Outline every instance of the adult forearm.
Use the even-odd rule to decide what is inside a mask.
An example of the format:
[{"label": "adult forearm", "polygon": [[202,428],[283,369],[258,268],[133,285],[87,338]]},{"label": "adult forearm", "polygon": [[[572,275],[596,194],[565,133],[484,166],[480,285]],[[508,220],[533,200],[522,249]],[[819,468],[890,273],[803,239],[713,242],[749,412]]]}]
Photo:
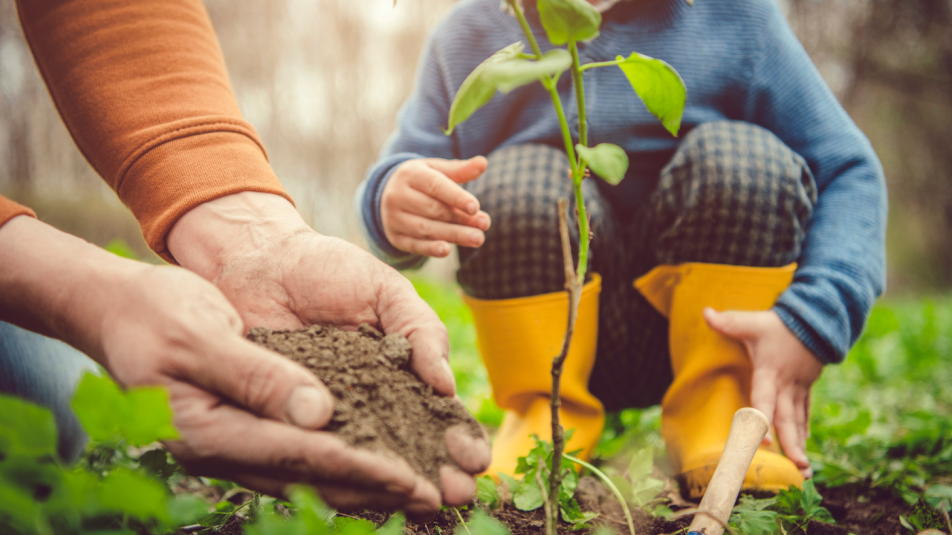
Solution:
[{"label": "adult forearm", "polygon": [[20,216],[12,219],[0,228],[0,302],[0,319],[71,344],[105,365],[101,344],[102,323],[106,307],[125,283],[148,266],[115,256],[78,238],[62,232],[33,218]]}]

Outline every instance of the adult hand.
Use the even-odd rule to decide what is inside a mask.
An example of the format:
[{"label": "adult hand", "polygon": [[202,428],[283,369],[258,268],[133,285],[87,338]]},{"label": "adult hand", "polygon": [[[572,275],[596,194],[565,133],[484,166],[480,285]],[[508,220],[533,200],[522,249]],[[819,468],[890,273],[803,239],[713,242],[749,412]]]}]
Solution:
[{"label": "adult hand", "polygon": [[[784,324],[774,311],[748,312],[733,311],[718,312],[708,307],[704,312],[704,318],[713,330],[744,344],[753,365],[752,390],[751,395],[752,405],[767,416],[776,432],[782,448],[787,457],[794,462],[806,479],[813,476],[806,453],[806,440],[809,434],[810,392],[811,386],[820,376],[823,365]],[[772,434],[768,433],[765,441],[772,444]]]},{"label": "adult hand", "polygon": [[[401,333],[410,341],[413,351],[410,365],[418,376],[445,396],[455,395],[455,383],[448,362],[448,338],[445,328],[435,313],[417,294],[407,279],[366,252],[342,240],[323,236],[311,230],[288,201],[272,194],[244,192],[205,203],[185,214],[173,228],[167,240],[170,252],[180,264],[214,283],[236,308],[246,329],[261,326],[277,329],[294,329],[313,324],[331,324],[341,328],[354,329],[361,323],[372,324],[387,333]],[[441,468],[442,500],[451,506],[467,503],[475,493],[473,475],[485,469],[489,461],[489,447],[486,439],[473,439],[459,429],[454,429],[446,436],[449,453],[462,469],[446,466]]]},{"label": "adult hand", "polygon": [[312,483],[333,507],[346,508],[370,506],[405,509],[411,517],[428,518],[440,507],[440,493],[407,465],[349,446],[331,434],[313,431],[330,421],[333,398],[315,376],[301,367],[244,339],[241,317],[217,288],[199,277],[181,268],[157,267],[122,259],[28,217],[17,217],[0,228],[0,247],[6,253],[0,261],[0,317],[65,340],[101,363],[122,386],[159,385],[167,387],[181,439],[167,443],[171,452],[192,474],[231,478],[247,487],[279,496],[290,482]]},{"label": "adult hand", "polygon": [[479,177],[486,170],[487,162],[484,157],[478,156],[468,160],[422,159],[410,160],[400,165],[389,179],[383,190],[381,200],[381,219],[386,237],[396,248],[406,252],[433,257],[446,257],[450,252],[449,242],[468,247],[479,247],[485,240],[484,232],[489,229],[491,222],[488,213],[479,210],[479,201],[459,185]]}]

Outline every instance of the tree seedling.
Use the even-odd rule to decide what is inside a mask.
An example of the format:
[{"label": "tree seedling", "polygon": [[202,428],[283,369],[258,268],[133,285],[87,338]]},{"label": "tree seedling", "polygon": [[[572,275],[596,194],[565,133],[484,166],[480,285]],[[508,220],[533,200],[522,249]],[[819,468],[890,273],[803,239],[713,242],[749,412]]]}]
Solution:
[{"label": "tree seedling", "polygon": [[[573,263],[566,220],[565,200],[559,202],[559,216],[566,286],[569,297],[569,314],[561,351],[553,360],[551,399],[553,454],[549,469],[553,475],[546,493],[546,533],[555,535],[559,515],[559,502],[563,471],[551,469],[562,466],[565,438],[559,420],[561,372],[573,335],[581,293],[587,270],[591,233],[582,191],[582,183],[589,169],[606,182],[616,185],[625,177],[629,162],[626,152],[616,144],[604,143],[591,147],[588,139],[583,72],[597,68],[619,68],[649,111],[659,119],[667,131],[676,136],[679,130],[686,98],[685,84],[673,67],[663,61],[632,52],[626,57],[619,55],[613,60],[583,64],[579,61],[578,43],[590,41],[599,35],[602,15],[586,0],[537,0],[539,18],[549,41],[555,47],[543,54],[526,18],[519,0],[505,0],[521,24],[532,53],[525,52],[525,43],[519,42],[509,45],[482,62],[463,82],[452,102],[445,134],[449,135],[499,91],[507,93],[519,87],[539,81],[548,92],[558,117],[574,190],[579,233],[579,247],[577,268]],[[578,112],[578,140],[573,140],[557,86],[559,78],[567,69],[571,73]]]}]

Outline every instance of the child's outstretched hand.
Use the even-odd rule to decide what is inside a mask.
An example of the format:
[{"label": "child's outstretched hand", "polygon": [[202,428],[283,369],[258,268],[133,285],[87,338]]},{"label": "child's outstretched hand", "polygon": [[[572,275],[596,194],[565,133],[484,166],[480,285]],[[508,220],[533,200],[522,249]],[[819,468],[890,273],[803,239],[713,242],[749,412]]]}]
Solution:
[{"label": "child's outstretched hand", "polygon": [[[783,450],[787,457],[797,465],[804,477],[812,477],[812,471],[805,450],[809,429],[810,389],[822,372],[823,364],[806,348],[773,311],[751,312],[728,311],[720,313],[708,307],[704,312],[705,319],[712,329],[745,345],[753,366],[752,390],[751,397],[753,406],[767,416],[776,432]],[[772,434],[768,433],[765,442],[772,443]]]},{"label": "child's outstretched hand", "polygon": [[450,252],[449,242],[466,247],[479,247],[485,240],[484,232],[490,228],[490,216],[479,209],[479,200],[460,186],[480,176],[486,169],[487,161],[483,156],[478,156],[467,160],[423,159],[410,160],[401,164],[387,182],[381,198],[381,217],[386,237],[393,246],[405,252],[434,257],[446,257]]}]

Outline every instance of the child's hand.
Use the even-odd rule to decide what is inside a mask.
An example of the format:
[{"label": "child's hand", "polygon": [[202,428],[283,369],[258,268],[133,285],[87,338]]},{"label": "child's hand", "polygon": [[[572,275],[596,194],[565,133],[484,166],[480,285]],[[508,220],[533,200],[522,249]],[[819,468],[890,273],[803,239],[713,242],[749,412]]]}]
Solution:
[{"label": "child's hand", "polygon": [[460,186],[480,176],[486,170],[487,160],[479,156],[467,160],[418,159],[405,162],[399,166],[385,186],[381,201],[381,217],[386,238],[397,248],[405,252],[434,257],[446,257],[451,250],[448,242],[467,247],[479,247],[485,240],[484,232],[490,228],[490,216],[479,209],[479,200]]},{"label": "child's hand", "polygon": [[[717,312],[708,307],[704,312],[704,317],[712,329],[745,345],[753,365],[753,372],[751,397],[753,406],[765,414],[772,423],[785,455],[797,465],[804,477],[812,477],[812,471],[804,449],[809,432],[810,390],[812,385],[821,374],[823,365],[782,322],[774,311],[752,312]],[[772,435],[768,434],[764,441],[772,443]]]}]

